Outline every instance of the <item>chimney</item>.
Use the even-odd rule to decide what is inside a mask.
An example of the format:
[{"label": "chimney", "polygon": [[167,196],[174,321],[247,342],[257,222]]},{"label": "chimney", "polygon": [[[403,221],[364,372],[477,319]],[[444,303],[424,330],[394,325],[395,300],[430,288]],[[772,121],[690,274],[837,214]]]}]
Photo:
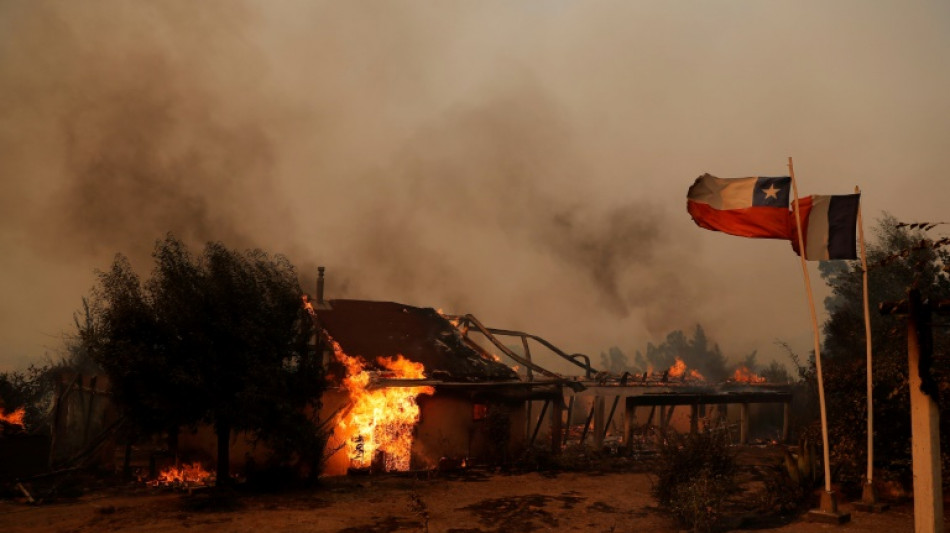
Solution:
[{"label": "chimney", "polygon": [[316,288],[316,301],[317,305],[324,305],[324,278],[325,266],[318,266],[318,274]]}]

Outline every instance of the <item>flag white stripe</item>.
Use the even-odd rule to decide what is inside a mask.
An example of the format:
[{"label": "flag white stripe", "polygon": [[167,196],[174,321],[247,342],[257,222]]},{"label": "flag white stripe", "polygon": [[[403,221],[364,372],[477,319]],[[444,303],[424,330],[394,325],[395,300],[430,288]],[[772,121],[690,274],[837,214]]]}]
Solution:
[{"label": "flag white stripe", "polygon": [[754,188],[758,178],[754,177],[725,179],[706,174],[699,179],[689,191],[688,199],[707,204],[718,210],[726,210],[743,209],[752,207],[754,194]]},{"label": "flag white stripe", "polygon": [[805,256],[807,260],[829,260],[829,221],[828,212],[831,200],[831,196],[823,195],[814,195],[811,210],[808,218]]}]

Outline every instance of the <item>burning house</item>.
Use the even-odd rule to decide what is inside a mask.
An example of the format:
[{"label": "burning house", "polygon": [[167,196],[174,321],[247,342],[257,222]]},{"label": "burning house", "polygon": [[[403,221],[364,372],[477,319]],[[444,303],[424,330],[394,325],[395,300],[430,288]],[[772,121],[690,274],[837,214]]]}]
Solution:
[{"label": "burning house", "polygon": [[[611,376],[596,371],[585,354],[568,354],[544,339],[525,332],[487,327],[472,315],[446,315],[437,310],[390,302],[339,299],[323,301],[323,270],[321,268],[313,310],[331,386],[324,396],[322,420],[332,419],[333,434],[325,473],[332,475],[356,471],[384,471],[437,468],[441,466],[504,461],[537,444],[548,446],[557,454],[570,438],[600,446],[609,433],[627,449],[649,432],[661,434],[681,420],[680,430],[696,431],[700,422],[718,424],[731,418],[739,443],[749,442],[751,411],[757,404],[783,405],[780,439],[787,439],[792,393],[786,385],[769,384],[743,367],[725,383],[711,383],[680,360],[664,372]],[[545,357],[565,360],[576,367],[576,376],[559,375],[538,364],[537,351],[543,351]]]},{"label": "burning house", "polygon": [[338,422],[328,448],[333,452],[325,472],[331,475],[359,469],[382,471],[435,468],[446,465],[461,465],[471,461],[489,462],[514,455],[526,448],[526,401],[552,399],[561,393],[557,383],[524,382],[512,368],[465,339],[449,319],[435,310],[390,302],[350,300],[319,302],[314,316],[327,344],[325,359],[332,388],[324,394],[324,411]]}]

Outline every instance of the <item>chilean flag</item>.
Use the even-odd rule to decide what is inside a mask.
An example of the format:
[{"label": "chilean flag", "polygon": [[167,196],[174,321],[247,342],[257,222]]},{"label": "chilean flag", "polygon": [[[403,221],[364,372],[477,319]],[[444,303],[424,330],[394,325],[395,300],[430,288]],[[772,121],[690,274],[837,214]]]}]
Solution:
[{"label": "chilean flag", "polygon": [[697,225],[706,229],[723,232],[733,235],[754,238],[792,239],[795,234],[794,220],[789,214],[789,202],[791,181],[790,177],[754,177],[725,179],[706,174],[698,178],[689,189],[687,197],[687,209]]},{"label": "chilean flag", "polygon": [[[856,225],[860,199],[860,194],[850,194],[848,195],[813,195],[799,200],[799,209],[801,213],[802,231],[805,247],[805,260],[814,260],[856,259]],[[798,253],[799,249],[793,213],[789,218],[792,231],[796,232],[795,237],[791,239],[793,250]]]}]

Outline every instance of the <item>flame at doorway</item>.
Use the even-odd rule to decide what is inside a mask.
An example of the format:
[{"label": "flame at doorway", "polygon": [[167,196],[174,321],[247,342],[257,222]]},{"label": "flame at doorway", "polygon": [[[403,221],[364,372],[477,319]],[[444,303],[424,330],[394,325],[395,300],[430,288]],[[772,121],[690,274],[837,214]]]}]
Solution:
[{"label": "flame at doorway", "polygon": [[[345,437],[345,449],[352,466],[358,468],[368,467],[381,451],[384,455],[385,471],[404,471],[409,469],[414,427],[419,419],[419,408],[415,400],[419,394],[434,394],[433,386],[370,388],[372,373],[366,369],[361,359],[345,354],[339,344],[334,341],[333,346],[334,356],[348,369],[343,384],[349,394],[351,405],[337,425]],[[394,357],[378,357],[376,363],[387,370],[381,376],[390,379],[421,379],[425,377],[423,364],[407,360],[399,354]]]}]

